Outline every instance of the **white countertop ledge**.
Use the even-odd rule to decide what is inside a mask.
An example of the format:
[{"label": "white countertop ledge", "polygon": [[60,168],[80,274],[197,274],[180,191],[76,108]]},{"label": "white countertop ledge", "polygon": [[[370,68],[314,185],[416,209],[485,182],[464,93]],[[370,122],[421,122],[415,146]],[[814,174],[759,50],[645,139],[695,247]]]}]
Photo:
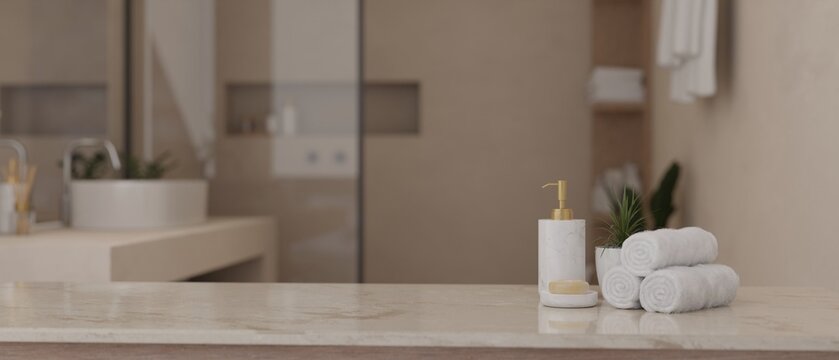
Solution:
[{"label": "white countertop ledge", "polygon": [[540,307],[535,286],[511,285],[273,284],[196,283],[2,283],[0,287],[0,342],[258,345],[321,345],[537,348],[586,349],[667,349],[839,351],[839,292],[810,288],[741,288],[736,301],[728,307],[683,314],[668,315],[647,313],[642,310],[617,310],[603,303],[591,309],[553,309]]},{"label": "white countertop ledge", "polygon": [[240,273],[236,281],[273,281],[276,277],[276,221],[269,217],[214,217],[203,223],[191,225],[140,230],[102,231],[67,228],[42,223],[35,226],[32,233],[26,236],[6,235],[0,236],[0,282],[37,282],[48,281],[71,282],[144,281],[178,281],[205,274],[247,262],[256,260],[259,269],[246,274]]}]

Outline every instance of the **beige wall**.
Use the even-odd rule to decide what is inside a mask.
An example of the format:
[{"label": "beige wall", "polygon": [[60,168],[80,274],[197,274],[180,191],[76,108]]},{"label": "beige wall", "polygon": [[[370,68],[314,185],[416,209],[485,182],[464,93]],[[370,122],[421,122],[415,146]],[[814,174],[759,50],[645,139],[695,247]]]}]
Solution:
[{"label": "beige wall", "polygon": [[540,189],[541,184],[561,177],[570,180],[570,200],[579,218],[588,215],[590,172],[590,122],[584,94],[590,59],[589,33],[590,3],[586,1],[525,0],[366,0],[365,5],[365,74],[368,81],[418,81],[420,85],[420,135],[373,135],[366,138],[364,174],[365,276],[369,282],[534,283],[537,278],[537,219],[544,218],[555,205],[555,193]]},{"label": "beige wall", "polygon": [[654,155],[655,173],[661,173],[672,158],[683,162],[685,173],[680,204],[684,224],[703,226],[716,234],[720,242],[720,261],[731,265],[740,273],[744,285],[790,285],[839,287],[839,264],[835,256],[839,250],[839,240],[833,230],[839,196],[839,168],[836,161],[839,150],[839,43],[835,40],[839,30],[839,2],[831,0],[773,1],[722,1],[723,14],[719,64],[720,93],[712,99],[688,106],[672,104],[667,98],[667,75],[661,70],[654,72]]},{"label": "beige wall", "polygon": [[0,62],[0,78],[4,83],[25,84],[99,84],[107,81],[107,74],[104,70],[108,63],[106,26],[109,19],[108,7],[119,6],[116,2],[109,3],[103,0],[62,1],[28,0],[1,0],[0,6],[0,43],[4,46]]}]

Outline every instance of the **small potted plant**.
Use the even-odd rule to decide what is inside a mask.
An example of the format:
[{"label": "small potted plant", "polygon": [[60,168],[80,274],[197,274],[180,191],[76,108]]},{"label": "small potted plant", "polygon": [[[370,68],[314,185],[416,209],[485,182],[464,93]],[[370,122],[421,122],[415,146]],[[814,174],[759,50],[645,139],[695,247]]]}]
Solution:
[{"label": "small potted plant", "polygon": [[[598,283],[602,284],[602,278],[609,269],[620,264],[620,253],[623,242],[633,234],[647,229],[647,222],[644,215],[643,202],[639,194],[626,186],[621,195],[612,197],[612,211],[605,227],[608,234],[595,249],[595,266],[597,274]],[[652,216],[651,230],[665,228],[669,219],[675,210],[673,203],[673,195],[679,175],[680,169],[678,163],[673,163],[665,174],[660,182],[657,190],[653,192],[649,202],[649,212]]]},{"label": "small potted plant", "polygon": [[633,234],[642,231],[646,229],[646,223],[642,208],[642,203],[639,195],[632,189],[625,187],[620,197],[613,201],[613,208],[605,228],[608,234],[606,238],[595,249],[595,264],[597,275],[598,283],[602,285],[602,278],[609,269],[620,264],[620,253],[623,242]]}]

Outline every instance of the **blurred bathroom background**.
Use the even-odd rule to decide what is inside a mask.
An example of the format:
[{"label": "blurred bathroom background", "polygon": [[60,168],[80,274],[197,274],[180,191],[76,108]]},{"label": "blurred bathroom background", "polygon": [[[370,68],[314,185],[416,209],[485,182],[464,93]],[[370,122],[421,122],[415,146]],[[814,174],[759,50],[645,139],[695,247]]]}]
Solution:
[{"label": "blurred bathroom background", "polygon": [[[805,7],[782,1],[720,1],[717,65],[718,90],[714,96],[687,104],[671,102],[669,71],[654,65],[660,1],[641,0],[0,0],[0,136],[21,140],[29,149],[31,162],[41,164],[33,201],[39,220],[58,220],[62,186],[58,161],[68,141],[82,136],[108,138],[122,151],[149,160],[168,152],[178,163],[168,178],[207,178],[210,182],[210,216],[270,215],[278,221],[278,280],[308,282],[490,283],[534,283],[536,278],[536,219],[547,217],[556,197],[540,185],[561,178],[569,181],[569,202],[577,217],[588,219],[588,243],[593,247],[606,212],[600,188],[629,185],[646,194],[674,160],[683,165],[673,224],[703,225],[720,237],[722,261],[734,266],[748,285],[838,283],[805,270],[832,266],[823,248],[837,250],[836,242],[801,242],[794,239],[827,239],[832,235],[817,229],[832,208],[825,201],[835,195],[834,144],[837,84],[836,48],[822,35],[836,29],[828,14],[839,15],[836,2],[808,0]],[[803,268],[785,273],[770,265],[792,258]],[[794,25],[802,35],[779,32]],[[782,225],[768,219],[787,219]]]},{"label": "blurred bathroom background", "polygon": [[[580,217],[586,215],[590,172],[588,109],[582,88],[589,68],[588,3],[538,0],[521,6],[509,1],[407,1],[307,0],[1,0],[0,5],[0,98],[2,102],[2,135],[21,139],[31,150],[32,163],[56,163],[67,141],[80,136],[107,137],[123,150],[149,160],[167,151],[178,165],[167,177],[210,179],[210,215],[273,215],[279,224],[279,278],[284,281],[348,282],[360,280],[362,265],[366,282],[525,282],[533,276],[535,247],[532,224],[549,209],[551,195],[537,191],[540,184],[562,175],[574,186],[571,199]],[[44,167],[34,201],[40,220],[57,219],[60,190],[59,167]],[[360,119],[362,105],[366,116],[363,130]]]}]

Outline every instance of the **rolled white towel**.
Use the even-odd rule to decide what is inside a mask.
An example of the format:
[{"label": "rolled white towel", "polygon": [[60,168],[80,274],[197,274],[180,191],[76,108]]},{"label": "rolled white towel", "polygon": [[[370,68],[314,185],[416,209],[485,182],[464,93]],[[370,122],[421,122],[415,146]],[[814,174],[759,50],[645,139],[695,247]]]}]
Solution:
[{"label": "rolled white towel", "polygon": [[630,236],[623,244],[621,252],[621,263],[632,275],[644,277],[656,270],[671,266],[688,266],[712,262],[716,259],[718,252],[717,240],[713,234],[698,227],[688,227],[680,229],[662,229],[637,233]]},{"label": "rolled white towel", "polygon": [[641,282],[642,278],[631,274],[624,266],[616,266],[606,272],[603,278],[603,284],[601,284],[602,293],[605,300],[614,307],[622,309],[636,309],[641,307],[639,300]]},{"label": "rolled white towel", "polygon": [[641,282],[640,295],[640,302],[644,310],[665,313],[684,312],[726,305],[734,300],[739,283],[739,277],[733,269],[727,266],[719,264],[703,264],[689,267],[685,266],[676,266],[658,270],[649,275]]}]

